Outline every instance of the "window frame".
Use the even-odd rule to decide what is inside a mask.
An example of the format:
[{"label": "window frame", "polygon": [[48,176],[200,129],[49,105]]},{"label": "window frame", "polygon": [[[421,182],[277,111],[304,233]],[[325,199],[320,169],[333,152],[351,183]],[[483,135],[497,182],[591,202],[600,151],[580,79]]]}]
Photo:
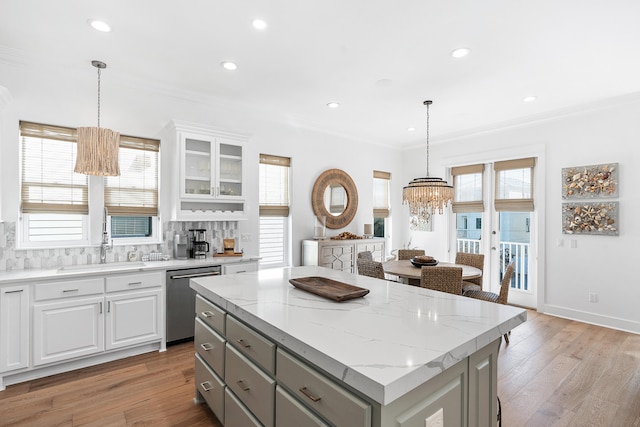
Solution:
[{"label": "window frame", "polygon": [[[22,211],[22,203],[20,203],[17,227],[16,249],[50,249],[61,248],[94,247],[100,243],[102,231],[103,217],[105,202],[104,195],[105,185],[102,177],[87,176],[87,213],[77,213],[81,215],[83,238],[78,240],[33,241],[29,239],[29,227],[32,213]],[[23,135],[23,129],[22,124],[31,125],[42,128],[41,135],[35,136],[44,139],[61,140],[74,143],[73,139],[77,137],[77,132],[75,128],[42,124],[25,121],[20,121],[19,128],[19,196],[22,201],[23,177],[23,137],[34,136],[30,134]],[[107,228],[109,232],[109,236],[115,246],[142,244],[160,244],[162,235],[162,225],[159,211],[154,215],[150,215],[152,231],[150,237],[111,238],[111,215],[107,215]],[[158,191],[157,206],[160,206],[160,186],[161,166],[159,141],[155,140],[158,144],[156,187]],[[126,138],[140,140],[141,138],[126,136],[121,137]],[[62,132],[58,138],[55,133],[56,129]],[[57,214],[53,211],[45,211],[41,213]]]}]

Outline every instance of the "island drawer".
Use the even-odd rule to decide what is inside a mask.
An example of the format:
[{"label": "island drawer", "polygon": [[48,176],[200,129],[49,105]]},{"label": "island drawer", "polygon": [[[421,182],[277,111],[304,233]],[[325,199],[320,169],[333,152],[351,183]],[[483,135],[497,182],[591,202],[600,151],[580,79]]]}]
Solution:
[{"label": "island drawer", "polygon": [[300,403],[285,390],[280,386],[276,386],[276,426],[316,427],[329,427],[329,426]]},{"label": "island drawer", "polygon": [[115,292],[132,290],[136,289],[161,286],[163,281],[163,276],[161,272],[148,272],[144,273],[138,273],[112,276],[106,277],[106,292]]},{"label": "island drawer", "polygon": [[104,294],[104,279],[101,277],[96,278],[68,281],[47,283],[35,284],[35,300],[38,301],[42,300],[62,298],[82,296],[100,294]]},{"label": "island drawer", "polygon": [[221,423],[224,423],[224,407],[224,395],[225,385],[221,379],[211,370],[198,354],[195,357],[195,381],[197,390],[204,399]]},{"label": "island drawer", "polygon": [[347,391],[312,368],[298,360],[283,350],[277,349],[277,379],[302,401],[312,408],[334,425],[345,426],[371,426],[371,407],[368,403]]},{"label": "island drawer", "polygon": [[276,381],[269,376],[232,346],[227,344],[226,348],[225,371],[225,381],[228,387],[260,421],[265,427],[273,427],[274,423],[275,393],[275,387]]},{"label": "island drawer", "polygon": [[233,344],[237,349],[260,365],[264,369],[270,373],[275,375],[275,355],[276,345],[272,342],[263,337],[258,333],[241,323],[230,315],[227,320],[226,336],[229,342]]},{"label": "island drawer", "polygon": [[201,296],[196,294],[195,310],[198,318],[199,318],[210,327],[221,334],[225,335],[225,319],[226,315],[224,311],[213,304]]},{"label": "island drawer", "polygon": [[196,351],[202,358],[218,375],[224,377],[225,339],[207,326],[200,318],[196,318],[195,323],[195,328],[194,345]]},{"label": "island drawer", "polygon": [[253,426],[258,427],[262,427],[262,424],[247,410],[233,393],[227,388],[225,390],[225,413],[226,419],[223,427],[248,427]]}]

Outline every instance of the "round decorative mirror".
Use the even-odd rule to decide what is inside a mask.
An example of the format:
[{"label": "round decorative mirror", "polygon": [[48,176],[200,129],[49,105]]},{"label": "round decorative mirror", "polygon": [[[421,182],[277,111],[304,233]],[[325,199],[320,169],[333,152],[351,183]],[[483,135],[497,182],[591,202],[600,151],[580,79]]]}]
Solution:
[{"label": "round decorative mirror", "polygon": [[337,229],[342,228],[349,224],[353,219],[357,210],[358,200],[357,190],[355,184],[349,175],[345,172],[339,169],[330,169],[323,172],[317,179],[314,185],[312,193],[312,206],[316,216],[326,218],[326,227],[333,229]]}]

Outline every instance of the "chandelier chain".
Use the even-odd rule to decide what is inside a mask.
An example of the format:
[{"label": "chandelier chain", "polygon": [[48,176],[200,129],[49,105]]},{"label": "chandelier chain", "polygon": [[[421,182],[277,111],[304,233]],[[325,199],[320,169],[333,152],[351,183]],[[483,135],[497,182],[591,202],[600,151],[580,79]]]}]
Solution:
[{"label": "chandelier chain", "polygon": [[101,95],[100,89],[101,85],[100,83],[101,73],[101,69],[102,68],[98,67],[98,88],[97,95],[98,93],[97,100],[97,127],[100,128],[100,93]]},{"label": "chandelier chain", "polygon": [[430,132],[430,116],[429,107],[431,103],[431,101],[425,101],[425,105],[427,106],[427,117],[426,138],[426,176],[429,177],[430,175],[429,164],[430,148],[429,144]]}]

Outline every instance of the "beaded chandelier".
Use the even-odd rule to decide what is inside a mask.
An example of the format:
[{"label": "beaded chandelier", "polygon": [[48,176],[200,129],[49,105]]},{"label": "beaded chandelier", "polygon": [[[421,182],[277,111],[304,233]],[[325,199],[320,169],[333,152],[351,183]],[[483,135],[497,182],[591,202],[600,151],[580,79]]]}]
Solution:
[{"label": "beaded chandelier", "polygon": [[410,209],[411,225],[413,229],[423,229],[425,225],[430,222],[432,214],[437,211],[441,215],[445,206],[453,200],[454,196],[454,189],[445,181],[440,178],[434,177],[430,177],[429,168],[429,108],[432,103],[431,99],[423,102],[427,107],[426,164],[426,177],[418,178],[413,179],[408,185],[403,188],[403,204],[408,204]]}]

